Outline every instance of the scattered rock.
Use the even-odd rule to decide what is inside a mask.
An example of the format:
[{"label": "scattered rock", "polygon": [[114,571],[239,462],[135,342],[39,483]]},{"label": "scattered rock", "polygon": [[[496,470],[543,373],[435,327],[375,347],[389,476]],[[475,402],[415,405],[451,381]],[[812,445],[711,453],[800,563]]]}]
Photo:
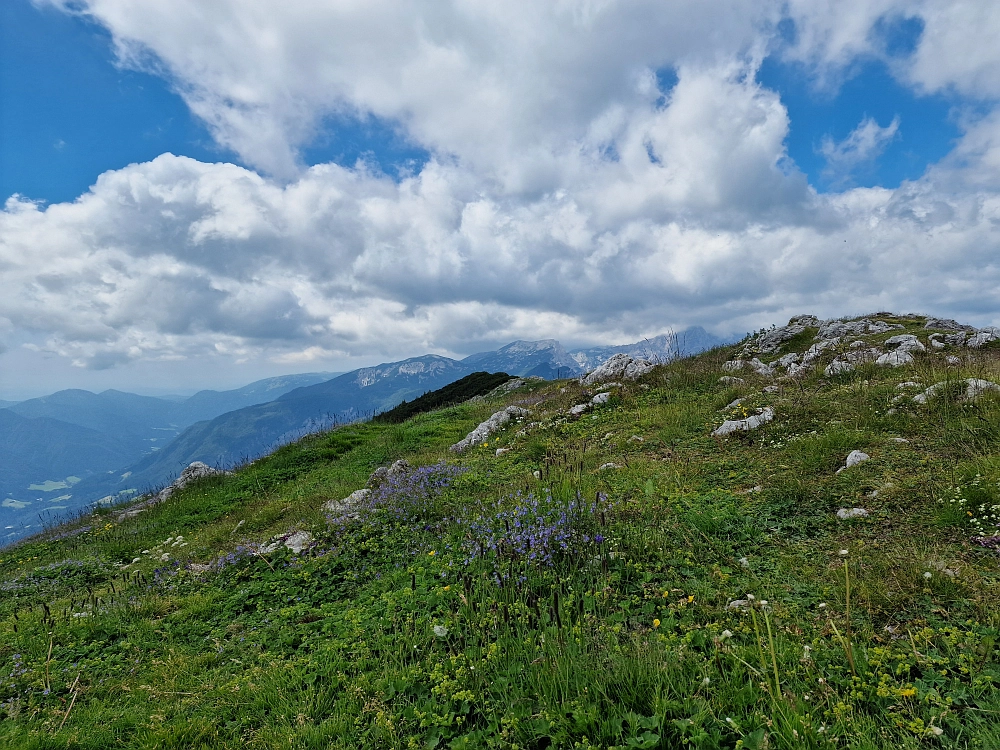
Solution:
[{"label": "scattered rock", "polygon": [[309,532],[303,531],[297,531],[277,538],[265,546],[260,550],[261,554],[268,554],[277,550],[283,546],[291,550],[294,554],[299,554],[313,544],[313,537]]},{"label": "scattered rock", "polygon": [[939,349],[943,349],[946,345],[942,339],[943,335],[939,333],[929,334],[928,340],[930,344],[933,348]]},{"label": "scattered rock", "polygon": [[740,405],[744,400],[744,398],[738,398],[733,401],[723,408],[723,411],[727,411]]},{"label": "scattered rock", "polygon": [[750,602],[746,599],[738,599],[729,602],[725,607],[727,611],[748,609]]},{"label": "scattered rock", "polygon": [[[995,383],[982,379],[970,378],[963,381],[957,381],[966,383],[966,389],[961,400],[974,400],[984,393],[994,391],[1000,391],[1000,387]],[[921,393],[913,397],[914,402],[920,404],[926,404],[928,400],[936,395],[948,385],[948,381],[941,381],[929,387]]]},{"label": "scattered rock", "polygon": [[580,416],[584,413],[592,406],[589,402],[584,404],[580,404],[572,407],[568,410],[568,415],[576,417]]},{"label": "scattered rock", "polygon": [[1000,329],[992,327],[987,327],[980,330],[969,338],[965,345],[970,348],[979,348],[990,342],[1000,339]]},{"label": "scattered rock", "polygon": [[909,440],[901,437],[894,437],[889,439],[891,440],[889,441],[897,443],[904,444],[911,442]]},{"label": "scattered rock", "polygon": [[945,358],[947,365],[955,366],[961,364],[961,360],[958,356],[950,355]]},{"label": "scattered rock", "polygon": [[869,512],[863,508],[855,507],[850,509],[844,508],[839,509],[836,514],[840,520],[846,520],[865,517],[869,516]]},{"label": "scattered rock", "polygon": [[775,393],[781,390],[779,386],[775,385],[764,386],[763,391],[765,393]]},{"label": "scattered rock", "polygon": [[744,379],[737,377],[727,376],[720,377],[718,382],[728,385],[741,385],[745,383]]},{"label": "scattered rock", "polygon": [[962,346],[965,344],[968,334],[963,331],[957,333],[945,335],[944,338],[945,343],[952,346]]},{"label": "scattered rock", "polygon": [[367,487],[371,489],[375,489],[387,479],[411,472],[412,467],[405,459],[399,459],[388,467],[378,467],[370,476],[367,483]]},{"label": "scattered rock", "polygon": [[450,447],[451,451],[460,453],[472,446],[484,442],[492,433],[501,428],[513,419],[526,416],[530,413],[527,409],[515,406],[509,406],[494,414],[488,419],[481,423],[462,440]]},{"label": "scattered rock", "polygon": [[905,381],[896,385],[896,390],[902,390],[908,388],[917,388],[922,387],[922,384],[916,381]]},{"label": "scattered rock", "polygon": [[850,373],[855,369],[854,365],[844,359],[837,357],[824,370],[824,375],[827,377],[831,377],[836,375]]},{"label": "scattered rock", "polygon": [[845,464],[845,466],[838,469],[837,474],[844,470],[858,465],[866,461],[870,460],[870,456],[862,451],[854,450],[847,457]]},{"label": "scattered rock", "polygon": [[508,447],[502,447],[496,449],[495,454],[498,458],[499,457],[508,452],[512,449]]},{"label": "scattered rock", "polygon": [[612,394],[609,392],[602,392],[595,395],[591,400],[591,404],[595,405],[599,405],[606,404],[610,399]]},{"label": "scattered rock", "polygon": [[922,352],[927,350],[915,335],[909,334],[902,334],[891,337],[885,341],[885,346],[895,346],[897,351],[902,351],[909,352],[918,351]]},{"label": "scattered rock", "polygon": [[877,365],[896,367],[907,365],[913,362],[913,356],[907,351],[899,349],[881,355],[875,361]]},{"label": "scattered rock", "polygon": [[601,471],[617,469],[622,468],[617,464],[612,462],[608,462],[601,465],[598,470]]},{"label": "scattered rock", "polygon": [[644,442],[644,438],[638,435],[631,435],[627,440],[627,442],[633,442],[642,443]]},{"label": "scattered rock", "polygon": [[622,352],[613,356],[594,370],[580,378],[581,385],[592,385],[617,379],[634,380],[648,372],[655,366],[653,362],[641,359],[636,359]]},{"label": "scattered rock", "polygon": [[947,331],[962,331],[967,330],[971,327],[960,324],[954,320],[931,317],[926,320],[924,327],[926,329],[933,329]]},{"label": "scattered rock", "polygon": [[774,410],[770,407],[765,407],[759,409],[757,414],[741,420],[727,420],[718,428],[712,432],[712,436],[723,436],[728,435],[734,432],[753,430],[764,424],[773,420],[774,416]]},{"label": "scattered rock", "polygon": [[743,369],[748,363],[744,360],[731,360],[723,363],[722,368],[723,372],[736,372]]},{"label": "scattered rock", "polygon": [[965,400],[973,400],[985,392],[996,391],[1000,391],[1000,387],[995,383],[982,379],[970,378],[966,380],[967,387],[964,396]]},{"label": "scattered rock", "polygon": [[621,383],[612,381],[613,382],[608,382],[603,384],[598,390],[601,391],[609,390],[609,389],[617,387],[621,387],[622,385]]},{"label": "scattered rock", "polygon": [[313,542],[313,538],[311,534],[305,531],[297,531],[284,540],[284,545],[294,553],[299,554],[310,546]]},{"label": "scattered rock", "polygon": [[323,505],[323,509],[333,514],[343,520],[355,520],[359,517],[359,513],[372,489],[364,488],[355,491],[345,498],[341,500],[336,500],[332,499],[328,501]]}]

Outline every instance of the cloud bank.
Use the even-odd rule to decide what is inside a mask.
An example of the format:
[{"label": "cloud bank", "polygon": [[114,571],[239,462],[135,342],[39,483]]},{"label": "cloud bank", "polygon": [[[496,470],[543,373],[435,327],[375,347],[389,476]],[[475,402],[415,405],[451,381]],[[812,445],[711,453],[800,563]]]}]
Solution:
[{"label": "cloud bank", "polygon": [[[21,331],[83,367],[106,368],[137,360],[215,357],[266,358],[282,362],[404,356],[424,351],[466,352],[519,337],[611,343],[697,322],[727,332],[751,329],[805,311],[829,315],[885,309],[923,311],[997,323],[1000,245],[1000,54],[993,43],[969,44],[1000,36],[1000,11],[989,3],[869,2],[555,2],[350,3],[213,0],[48,0],[67,12],[85,14],[111,31],[120,63],[165,75],[216,138],[249,165],[209,164],[170,154],[103,174],[76,202],[44,206],[13,196],[0,214],[0,331]],[[770,53],[799,63],[817,86],[834,86],[859,60],[884,59],[898,79],[919,92],[953,92],[964,134],[948,158],[897,189],[857,188],[818,194],[786,154],[789,117],[779,95],[756,82],[760,60]],[[382,119],[431,155],[421,168],[394,180],[369,164],[303,166],[300,154],[331,116]],[[831,169],[843,176],[877,156],[901,126],[864,120],[846,140],[823,145]],[[909,19],[922,30],[911,49],[900,52],[888,43],[885,28]]]}]

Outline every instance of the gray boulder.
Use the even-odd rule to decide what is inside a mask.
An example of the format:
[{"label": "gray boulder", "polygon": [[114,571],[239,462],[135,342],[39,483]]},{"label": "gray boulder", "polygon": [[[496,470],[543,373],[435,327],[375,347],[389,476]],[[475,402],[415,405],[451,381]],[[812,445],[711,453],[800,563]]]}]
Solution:
[{"label": "gray boulder", "polygon": [[481,423],[462,440],[450,447],[451,451],[460,453],[472,446],[483,443],[492,433],[500,429],[513,419],[526,416],[531,413],[526,409],[515,406],[509,406],[496,413]]},{"label": "gray boulder", "polygon": [[775,414],[774,409],[770,407],[764,407],[758,410],[758,413],[745,419],[735,420],[727,420],[719,427],[711,433],[714,436],[719,437],[728,435],[736,432],[753,430],[768,422],[772,421]]},{"label": "gray boulder", "polygon": [[580,378],[580,384],[585,385],[593,385],[607,381],[620,379],[629,380],[637,379],[651,370],[656,364],[648,360],[638,359],[622,352],[613,356],[597,368]]},{"label": "gray boulder", "polygon": [[922,352],[926,350],[924,346],[915,335],[909,334],[903,334],[890,337],[885,342],[886,347],[896,347],[896,351],[912,352],[917,351]]}]

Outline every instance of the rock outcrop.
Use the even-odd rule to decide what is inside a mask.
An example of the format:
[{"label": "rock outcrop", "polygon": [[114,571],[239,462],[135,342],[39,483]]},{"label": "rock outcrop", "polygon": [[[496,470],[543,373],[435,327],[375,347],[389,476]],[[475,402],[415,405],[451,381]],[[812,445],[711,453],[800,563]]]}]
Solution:
[{"label": "rock outcrop", "polygon": [[530,412],[526,409],[515,406],[508,406],[481,423],[462,440],[450,447],[451,451],[460,453],[472,446],[483,443],[492,433],[501,428],[514,419],[527,416]]},{"label": "rock outcrop", "polygon": [[638,378],[651,370],[656,364],[648,360],[634,358],[627,354],[621,353],[615,355],[594,370],[581,377],[579,382],[583,385],[593,385],[607,381],[622,379],[627,380],[633,380]]}]

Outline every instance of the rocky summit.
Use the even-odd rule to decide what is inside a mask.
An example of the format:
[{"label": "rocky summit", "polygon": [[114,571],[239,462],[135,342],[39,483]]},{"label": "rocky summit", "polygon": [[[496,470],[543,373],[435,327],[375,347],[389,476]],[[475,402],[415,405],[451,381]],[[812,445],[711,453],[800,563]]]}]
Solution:
[{"label": "rocky summit", "polygon": [[125,506],[106,507],[0,551],[0,740],[1,748],[788,748],[992,748],[1000,746],[1000,609],[995,591],[1000,552],[1000,339],[996,331],[929,316],[881,314],[832,320],[806,315],[696,356],[664,362],[620,350],[565,379],[516,378],[455,404],[441,389],[412,402],[401,419],[356,422],[303,438],[226,474],[191,465],[170,488]]}]

